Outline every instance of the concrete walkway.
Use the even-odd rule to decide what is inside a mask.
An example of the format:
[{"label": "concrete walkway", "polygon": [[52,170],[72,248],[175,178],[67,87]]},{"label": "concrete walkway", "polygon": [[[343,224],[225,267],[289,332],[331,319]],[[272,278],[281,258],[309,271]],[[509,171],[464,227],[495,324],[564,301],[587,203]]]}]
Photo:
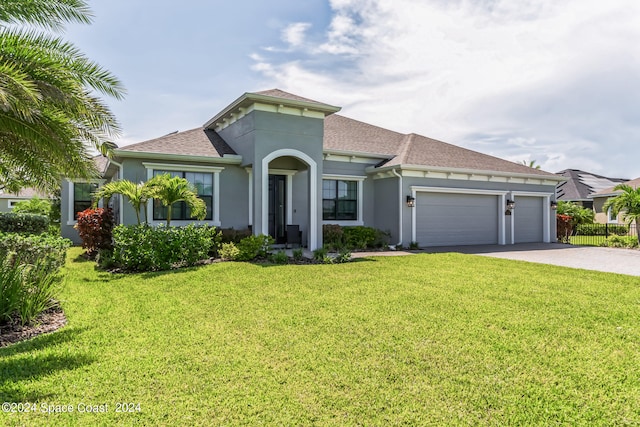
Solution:
[{"label": "concrete walkway", "polygon": [[[623,274],[635,276],[640,276],[640,250],[583,246],[554,243],[533,243],[529,244],[468,246],[442,247],[426,248],[419,252],[428,253],[434,253],[453,252],[532,262],[590,270]],[[394,251],[388,252],[371,252],[353,253],[353,258],[371,256],[406,255],[416,252]]]}]

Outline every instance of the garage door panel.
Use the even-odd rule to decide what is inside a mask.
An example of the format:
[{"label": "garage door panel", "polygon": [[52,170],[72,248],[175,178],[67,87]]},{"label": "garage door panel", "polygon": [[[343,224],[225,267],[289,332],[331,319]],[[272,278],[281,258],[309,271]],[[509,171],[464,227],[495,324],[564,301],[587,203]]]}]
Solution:
[{"label": "garage door panel", "polygon": [[416,236],[418,243],[423,246],[498,244],[498,197],[493,195],[434,193],[418,193],[416,203]]},{"label": "garage door panel", "polygon": [[522,243],[543,242],[543,203],[545,199],[541,197],[515,196],[516,207],[513,214],[514,222],[514,239],[515,243]]}]

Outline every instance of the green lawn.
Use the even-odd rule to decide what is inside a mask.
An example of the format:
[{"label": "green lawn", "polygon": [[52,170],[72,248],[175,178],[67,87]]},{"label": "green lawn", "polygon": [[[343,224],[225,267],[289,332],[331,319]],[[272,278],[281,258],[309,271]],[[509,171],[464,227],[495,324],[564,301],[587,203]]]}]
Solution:
[{"label": "green lawn", "polygon": [[[457,254],[424,254],[404,257],[372,258],[342,265],[264,266],[241,263],[224,263],[168,273],[118,275],[96,272],[92,264],[78,259],[79,249],[71,249],[63,304],[70,324],[58,332],[0,350],[0,397],[3,402],[35,402],[38,413],[0,413],[0,424],[21,425],[467,425],[640,425],[640,278]],[[72,405],[73,414],[41,414],[46,405]],[[140,412],[116,413],[119,402],[139,404]],[[106,413],[78,413],[84,405],[108,405]]]}]

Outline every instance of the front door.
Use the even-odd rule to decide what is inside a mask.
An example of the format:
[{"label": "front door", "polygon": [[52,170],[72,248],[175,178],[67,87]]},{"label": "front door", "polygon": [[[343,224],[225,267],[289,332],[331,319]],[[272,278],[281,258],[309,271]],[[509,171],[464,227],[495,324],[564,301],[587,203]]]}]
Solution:
[{"label": "front door", "polygon": [[281,244],[286,243],[286,237],[285,233],[286,227],[286,201],[287,197],[286,180],[286,175],[269,175],[269,235],[273,237],[277,244]]}]

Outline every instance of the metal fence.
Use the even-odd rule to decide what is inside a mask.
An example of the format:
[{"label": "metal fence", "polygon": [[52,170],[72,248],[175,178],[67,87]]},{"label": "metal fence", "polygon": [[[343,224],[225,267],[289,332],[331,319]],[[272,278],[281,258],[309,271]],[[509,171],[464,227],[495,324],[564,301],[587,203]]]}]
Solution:
[{"label": "metal fence", "polygon": [[626,225],[628,224],[579,224],[574,229],[569,239],[570,244],[580,245],[599,246],[610,236],[638,236],[637,224]]}]

